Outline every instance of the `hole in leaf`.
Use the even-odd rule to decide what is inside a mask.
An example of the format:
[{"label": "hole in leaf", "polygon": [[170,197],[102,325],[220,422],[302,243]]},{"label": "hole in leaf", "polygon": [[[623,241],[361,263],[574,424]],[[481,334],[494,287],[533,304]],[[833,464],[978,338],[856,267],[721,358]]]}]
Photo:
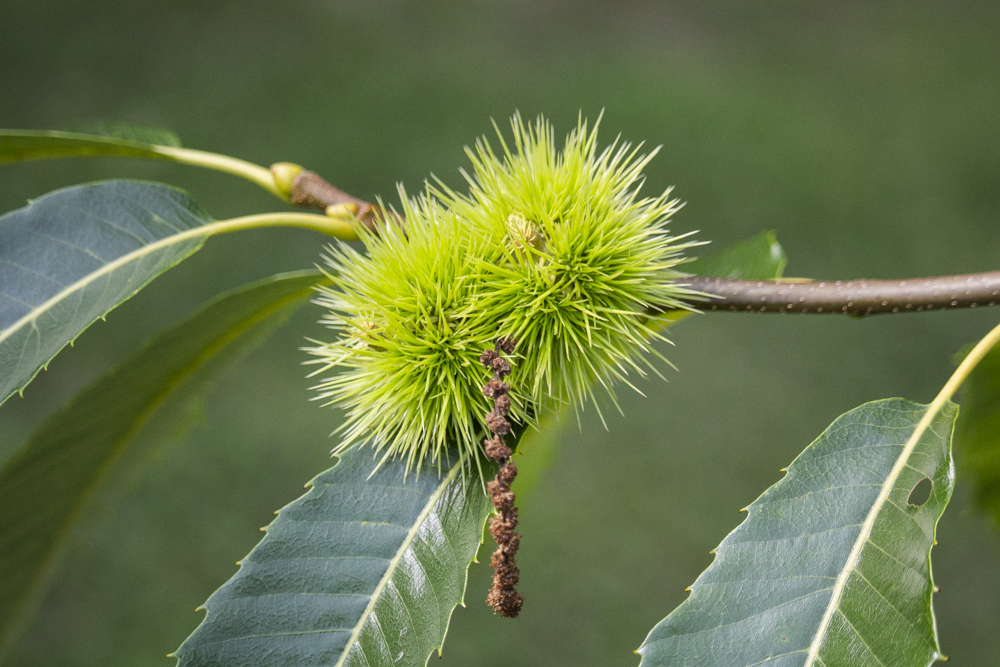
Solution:
[{"label": "hole in leaf", "polygon": [[932,480],[924,476],[912,489],[907,500],[907,504],[912,507],[921,507],[926,503],[930,496],[933,486]]}]

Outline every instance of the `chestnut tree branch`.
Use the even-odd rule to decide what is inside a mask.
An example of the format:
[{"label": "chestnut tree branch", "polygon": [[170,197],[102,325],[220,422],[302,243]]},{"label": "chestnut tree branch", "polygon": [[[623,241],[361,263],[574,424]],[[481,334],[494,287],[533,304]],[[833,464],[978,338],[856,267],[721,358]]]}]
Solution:
[{"label": "chestnut tree branch", "polygon": [[[863,317],[876,314],[993,306],[1000,302],[1000,270],[984,273],[896,280],[798,281],[791,280],[754,281],[694,276],[675,281],[707,296],[688,300],[687,304],[700,310],[734,312],[818,314],[843,314]],[[377,206],[354,197],[336,188],[314,172],[303,171],[294,178],[289,199],[294,205],[349,213],[373,231],[385,214]],[[404,220],[399,218],[395,222],[400,225]],[[654,307],[652,312],[663,312]]]},{"label": "chestnut tree branch", "polygon": [[876,314],[993,306],[1000,302],[1000,270],[984,273],[896,280],[803,281],[750,281],[692,276],[676,282],[712,296],[688,301],[689,305],[702,310],[719,311],[773,313],[843,314],[863,317]]},{"label": "chestnut tree branch", "polygon": [[351,214],[371,230],[375,230],[378,207],[370,203],[352,196],[332,185],[315,172],[303,170],[297,174],[292,181],[289,202],[296,206],[324,210],[331,214],[330,209],[340,209],[345,213]]}]

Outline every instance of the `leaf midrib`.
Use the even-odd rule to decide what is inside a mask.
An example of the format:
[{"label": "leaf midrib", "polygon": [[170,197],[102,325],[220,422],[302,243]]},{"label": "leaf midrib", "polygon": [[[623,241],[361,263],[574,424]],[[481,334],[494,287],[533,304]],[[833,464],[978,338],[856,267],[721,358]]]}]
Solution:
[{"label": "leaf midrib", "polygon": [[75,293],[94,283],[98,279],[132,262],[143,258],[157,251],[191,239],[204,238],[230,232],[272,226],[297,226],[330,234],[335,224],[329,217],[311,214],[295,213],[280,214],[253,215],[212,222],[158,240],[136,249],[105,264],[95,271],[70,284],[6,328],[0,331],[0,344],[10,338],[13,334],[36,321],[40,315]]},{"label": "leaf midrib", "polygon": [[[31,607],[35,596],[49,578],[66,541],[82,512],[113,466],[125,451],[126,447],[143,428],[171,395],[209,361],[247,331],[298,300],[313,288],[308,288],[273,303],[267,308],[256,313],[253,317],[242,320],[239,326],[234,328],[205,348],[185,366],[179,369],[152,399],[147,407],[136,416],[128,430],[114,442],[106,459],[98,468],[93,478],[81,494],[79,501],[60,527],[35,576],[27,588],[18,606],[10,618],[7,632],[0,634],[0,656],[9,647],[9,643],[16,637],[27,612]],[[13,463],[13,458],[7,464]]]},{"label": "leaf midrib", "polygon": [[457,462],[443,479],[430,497],[389,564],[385,573],[374,589],[369,602],[359,619],[345,646],[340,658],[334,667],[343,667],[351,649],[358,640],[366,622],[380,599],[382,592],[388,584],[395,572],[403,556],[409,548],[415,538],[417,533],[448,486],[462,468],[462,462]]},{"label": "leaf midrib", "polygon": [[97,270],[88,274],[83,278],[72,283],[39,305],[34,307],[31,311],[0,332],[0,343],[2,343],[14,333],[30,323],[36,321],[39,316],[76,292],[95,282],[97,279],[158,250],[198,236],[208,236],[214,233],[218,233],[218,229],[206,230],[206,228],[222,225],[229,221],[211,223],[170,236],[141,247],[104,264]]},{"label": "leaf midrib", "polygon": [[839,611],[840,604],[847,581],[853,571],[869,538],[876,519],[888,499],[889,495],[917,444],[951,396],[947,384],[930,405],[904,446],[894,465],[882,486],[880,492],[866,518],[833,588],[833,592],[808,653],[804,667],[813,667],[818,659],[819,652],[833,616]]}]

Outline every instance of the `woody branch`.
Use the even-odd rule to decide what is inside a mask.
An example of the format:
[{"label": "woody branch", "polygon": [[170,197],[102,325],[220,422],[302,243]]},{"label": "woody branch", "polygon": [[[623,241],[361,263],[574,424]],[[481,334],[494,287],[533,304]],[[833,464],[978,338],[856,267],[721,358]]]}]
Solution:
[{"label": "woody branch", "polygon": [[[798,281],[753,281],[693,276],[675,281],[707,296],[689,299],[686,304],[695,308],[708,311],[792,314],[838,314],[864,317],[875,314],[913,312],[996,306],[1000,302],[1000,271],[982,273],[894,280]],[[297,206],[349,212],[370,229],[375,230],[382,213],[378,207],[341,191],[313,172],[301,172],[292,185],[291,202]],[[661,312],[665,310],[654,306],[650,312]]]}]

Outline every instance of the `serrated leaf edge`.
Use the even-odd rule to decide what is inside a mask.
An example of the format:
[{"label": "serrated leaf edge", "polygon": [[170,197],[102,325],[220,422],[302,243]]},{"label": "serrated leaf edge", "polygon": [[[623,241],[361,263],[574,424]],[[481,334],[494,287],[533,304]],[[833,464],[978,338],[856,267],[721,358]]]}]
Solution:
[{"label": "serrated leaf edge", "polygon": [[[272,303],[253,317],[244,321],[238,331],[234,330],[207,347],[182,370],[165,383],[156,398],[134,419],[131,427],[114,443],[107,458],[100,466],[95,476],[81,496],[81,500],[60,529],[44,562],[27,590],[19,608],[12,617],[5,631],[0,632],[0,659],[11,647],[15,639],[21,631],[35,603],[32,598],[45,589],[68,537],[83,511],[109,471],[120,458],[130,443],[176,390],[184,385],[204,364],[246,332],[309,294],[311,287]],[[218,295],[210,300],[191,318],[185,318],[181,324],[185,323],[216,303],[249,287],[266,283],[272,279],[265,279]],[[142,355],[145,347],[121,364],[117,365],[95,382],[100,382],[109,375],[127,366],[136,355]],[[312,275],[309,270],[278,275],[286,277]],[[71,409],[76,401],[75,396],[60,412]],[[3,466],[8,466],[19,456],[16,452]],[[58,412],[49,419],[58,417]]]},{"label": "serrated leaf edge", "polygon": [[460,462],[454,465],[446,476],[441,479],[433,494],[428,498],[427,502],[390,562],[385,573],[374,589],[368,604],[362,613],[350,637],[340,658],[333,667],[342,667],[357,642],[368,619],[373,612],[376,605],[381,599],[381,595],[394,574],[403,556],[410,547],[418,532],[450,484],[462,469],[464,465]]},{"label": "serrated leaf edge", "polygon": [[[872,529],[876,517],[918,442],[933,420],[946,405],[951,404],[951,398],[976,366],[1000,340],[1000,324],[983,337],[961,363],[932,402],[911,435],[885,482],[869,513],[842,571],[838,577],[825,613],[806,659],[804,667],[812,667],[816,663],[824,634],[840,601],[848,576],[859,558],[865,542]],[[939,646],[934,648],[940,658]],[[935,621],[935,641],[936,639],[936,619]]]},{"label": "serrated leaf edge", "polygon": [[[200,242],[188,254],[173,261],[130,295],[114,306],[112,310],[140,290],[157,277],[199,250],[209,237],[225,233],[272,226],[297,226],[337,236],[353,232],[347,224],[340,224],[325,216],[300,213],[281,213],[252,215],[216,221],[203,212],[209,223],[163,238],[134,250],[111,261],[60,291],[0,332],[0,345],[16,332],[35,323],[40,316],[65,299],[92,284],[98,279],[135,261],[140,260],[156,251],[196,238]],[[44,364],[40,366],[18,387],[5,396],[0,396],[0,406],[15,393],[22,395],[25,388],[67,345],[71,345],[93,322],[91,322],[74,337],[62,345]],[[108,310],[101,318],[106,317]]]},{"label": "serrated leaf edge", "polygon": [[[947,385],[929,406],[905,444],[893,467],[890,471],[863,524],[856,540],[835,583],[828,604],[807,655],[804,667],[813,667],[816,663],[830,623],[840,604],[844,589],[850,575],[855,569],[864,547],[869,538],[875,522],[916,446],[935,418],[946,405],[955,405],[949,401],[951,393],[946,393]],[[935,656],[932,662],[941,656],[939,647],[935,646]]]},{"label": "serrated leaf edge", "polygon": [[[119,257],[105,264],[100,268],[68,286],[44,302],[2,331],[0,331],[0,344],[10,337],[11,333],[35,321],[38,316],[69,296],[93,283],[99,278],[151,253],[189,239],[201,236],[207,237],[219,232],[219,226],[232,221],[222,221],[211,223],[179,233],[151,243]],[[217,229],[207,230],[210,226]]]},{"label": "serrated leaf edge", "polygon": [[[338,661],[333,667],[342,667],[356,645],[367,621],[372,614],[384,590],[390,582],[403,556],[411,546],[417,534],[457,476],[465,470],[463,463],[459,460],[439,482],[435,490],[430,496],[389,564],[385,573],[373,590],[371,599],[359,618],[344,648]],[[447,635],[455,608],[460,605],[465,607],[465,595],[468,585],[469,569],[472,564],[477,563],[478,548],[465,567],[465,573],[461,599],[450,609],[441,639],[427,656],[423,664],[427,665],[435,652],[441,658],[443,645]],[[181,660],[179,654],[194,632],[177,649],[165,657]],[[210,613],[210,599],[195,609],[196,612],[203,611]],[[304,485],[307,490],[313,488],[315,481],[326,472],[319,474]],[[276,519],[260,530],[266,533]],[[235,563],[242,570],[244,560],[241,559]],[[278,517],[284,509],[273,512]],[[479,541],[480,547],[484,542],[482,536]],[[206,622],[207,616],[202,621],[199,627]],[[340,465],[339,460],[334,467]]]},{"label": "serrated leaf edge", "polygon": [[[439,659],[442,657],[443,647],[448,633],[455,608],[459,605],[466,609],[465,596],[468,591],[469,572],[472,565],[479,563],[478,556],[479,550],[485,542],[486,528],[489,518],[494,512],[491,505],[484,519],[483,524],[480,530],[480,536],[479,545],[471,558],[466,565],[461,597],[457,605],[453,606],[449,613],[440,641],[436,647],[433,647],[424,664],[428,665],[435,648]],[[461,461],[456,466],[461,467]]]}]

